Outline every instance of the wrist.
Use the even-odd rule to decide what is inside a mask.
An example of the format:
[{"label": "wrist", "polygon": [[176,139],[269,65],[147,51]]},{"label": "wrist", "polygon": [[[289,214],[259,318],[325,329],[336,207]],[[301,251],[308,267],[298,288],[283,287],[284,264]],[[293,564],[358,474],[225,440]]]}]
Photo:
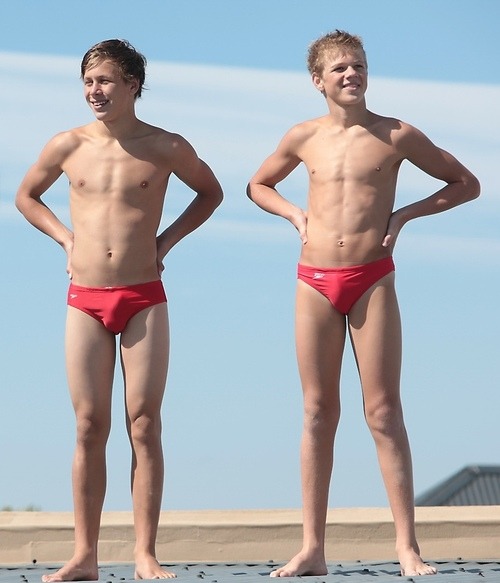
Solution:
[{"label": "wrist", "polygon": [[59,241],[59,243],[67,253],[71,251],[73,247],[74,243],[74,237],[72,232],[68,230],[63,239]]},{"label": "wrist", "polygon": [[297,224],[297,222],[301,221],[303,216],[304,216],[304,213],[302,209],[293,205],[292,205],[289,212],[286,216],[285,218],[287,218],[293,225]]}]

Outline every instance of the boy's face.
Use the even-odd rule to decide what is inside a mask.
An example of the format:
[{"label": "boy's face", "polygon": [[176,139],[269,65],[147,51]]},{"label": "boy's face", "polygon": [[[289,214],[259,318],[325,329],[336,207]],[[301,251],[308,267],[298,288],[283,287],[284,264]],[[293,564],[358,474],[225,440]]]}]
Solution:
[{"label": "boy's face", "polygon": [[367,66],[365,56],[361,51],[341,52],[334,50],[325,53],[323,57],[323,68],[321,73],[313,73],[312,78],[314,85],[328,98],[341,105],[355,104],[364,98],[367,87]]},{"label": "boy's face", "polygon": [[133,105],[138,87],[138,83],[134,80],[131,82],[124,80],[118,68],[113,61],[106,60],[85,71],[83,80],[84,86],[84,95],[87,102],[97,119],[108,120],[115,117],[128,110],[132,102]]}]

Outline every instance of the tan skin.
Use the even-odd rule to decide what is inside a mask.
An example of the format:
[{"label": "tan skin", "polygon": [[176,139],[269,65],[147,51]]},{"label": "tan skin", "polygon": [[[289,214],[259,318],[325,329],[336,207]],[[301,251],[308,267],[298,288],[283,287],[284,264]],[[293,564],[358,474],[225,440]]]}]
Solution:
[{"label": "tan skin", "polygon": [[[479,184],[476,178],[450,154],[437,147],[417,129],[401,121],[376,115],[366,108],[367,68],[363,52],[329,52],[323,55],[323,70],[312,75],[313,85],[325,96],[329,112],[326,116],[296,125],[284,137],[273,154],[266,159],[249,184],[247,194],[262,209],[289,220],[297,230],[302,241],[300,264],[329,268],[364,264],[391,255],[400,230],[410,220],[450,209],[479,195]],[[437,571],[422,561],[415,533],[411,453],[405,428],[400,398],[401,326],[394,284],[394,273],[390,273],[373,285],[354,305],[346,317],[316,290],[299,280],[296,298],[296,348],[304,401],[304,421],[301,451],[303,509],[303,548],[285,566],[270,573],[274,577],[327,574],[324,549],[329,487],[333,464],[333,445],[340,415],[339,381],[345,340],[348,332],[355,356],[362,386],[365,417],[375,442],[380,466],[395,523],[397,552],[402,575],[432,575]],[[424,199],[394,211],[396,180],[401,163],[405,159],[446,184],[439,191]],[[275,187],[302,162],[310,176],[307,212],[285,199]]]},{"label": "tan skin", "polygon": [[[26,175],[17,193],[16,204],[28,221],[60,244],[67,253],[67,271],[74,284],[92,287],[128,285],[158,280],[163,268],[163,259],[173,246],[207,220],[222,200],[222,190],[214,174],[182,137],[144,123],[136,117],[134,105],[138,82],[124,80],[113,62],[105,61],[86,71],[84,79],[84,95],[96,118],[92,123],[57,135],[49,142]],[[106,486],[105,448],[111,425],[111,394],[116,353],[115,336],[99,322],[78,309],[68,307],[66,334],[66,356],[69,387],[76,416],[77,437],[73,468],[73,485],[75,512],[75,550],[73,558],[57,572],[43,577],[44,582],[98,579],[97,545],[100,521]],[[141,311],[130,319],[120,338],[120,357],[124,376],[127,425],[132,451],[131,483],[136,536],[135,557],[135,579],[159,579],[176,577],[160,566],[154,554],[163,485],[163,464],[160,411],[168,369],[169,335],[167,304],[162,303]],[[161,233],[157,233],[170,174],[174,174],[196,193],[195,198],[180,217]],[[72,230],[65,226],[40,198],[63,173],[69,178]]]}]

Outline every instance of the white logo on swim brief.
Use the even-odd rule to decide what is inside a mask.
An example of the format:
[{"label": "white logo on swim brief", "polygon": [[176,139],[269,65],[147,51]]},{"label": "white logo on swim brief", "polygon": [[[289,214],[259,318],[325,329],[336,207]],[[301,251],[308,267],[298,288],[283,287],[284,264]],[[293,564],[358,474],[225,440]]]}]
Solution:
[{"label": "white logo on swim brief", "polygon": [[315,272],[313,276],[313,279],[321,279],[325,277],[325,274],[320,272]]},{"label": "white logo on swim brief", "polygon": [[78,297],[77,294],[70,294],[70,298],[73,299],[77,298]]}]

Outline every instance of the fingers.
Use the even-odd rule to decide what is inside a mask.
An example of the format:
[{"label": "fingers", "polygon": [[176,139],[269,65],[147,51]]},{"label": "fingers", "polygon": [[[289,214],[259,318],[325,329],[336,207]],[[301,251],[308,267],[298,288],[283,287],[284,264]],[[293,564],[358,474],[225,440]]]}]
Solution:
[{"label": "fingers", "polygon": [[301,210],[300,220],[295,226],[299,234],[299,236],[303,245],[307,244],[307,214],[303,211]]}]

